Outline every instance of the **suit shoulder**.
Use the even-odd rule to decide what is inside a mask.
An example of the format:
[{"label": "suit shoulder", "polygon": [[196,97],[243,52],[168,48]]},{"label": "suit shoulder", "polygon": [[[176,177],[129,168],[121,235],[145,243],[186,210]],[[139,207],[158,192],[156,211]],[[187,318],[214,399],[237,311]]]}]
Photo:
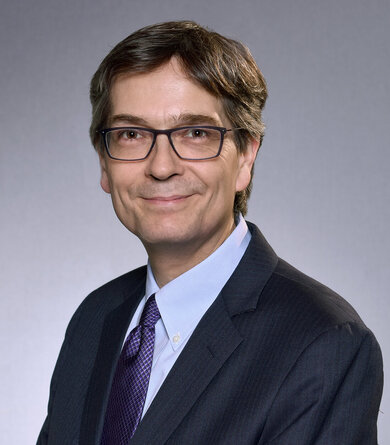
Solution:
[{"label": "suit shoulder", "polygon": [[141,288],[145,286],[146,274],[146,266],[142,266],[113,279],[91,292],[82,302],[78,308],[75,315],[80,312],[88,312],[94,308],[98,307],[100,311],[105,312],[112,309],[122,302],[131,294],[140,292]]},{"label": "suit shoulder", "polygon": [[97,295],[115,292],[122,292],[127,290],[129,286],[133,286],[140,283],[144,284],[146,277],[146,266],[142,266],[138,268],[124,274],[109,281],[93,291],[90,295]]},{"label": "suit shoulder", "polygon": [[325,330],[332,327],[348,323],[356,324],[365,330],[367,329],[359,316],[355,310],[347,301],[334,291],[325,285],[306,275],[280,258],[267,286],[271,294],[278,295],[279,302],[284,311],[288,311],[290,315],[295,314],[296,317],[306,317],[311,320],[311,324],[316,326]]}]

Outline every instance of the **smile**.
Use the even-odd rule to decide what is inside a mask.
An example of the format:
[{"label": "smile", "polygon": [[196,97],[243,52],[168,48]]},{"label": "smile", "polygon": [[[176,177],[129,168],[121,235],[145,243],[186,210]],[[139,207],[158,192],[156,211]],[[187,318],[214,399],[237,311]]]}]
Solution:
[{"label": "smile", "polygon": [[174,195],[170,196],[159,196],[147,198],[142,198],[149,203],[159,205],[173,205],[178,204],[183,202],[192,195]]}]

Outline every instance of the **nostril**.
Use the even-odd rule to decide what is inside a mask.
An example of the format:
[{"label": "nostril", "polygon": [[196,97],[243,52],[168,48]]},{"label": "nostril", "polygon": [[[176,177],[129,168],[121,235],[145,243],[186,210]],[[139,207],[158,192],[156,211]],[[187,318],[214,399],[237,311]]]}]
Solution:
[{"label": "nostril", "polygon": [[156,180],[166,180],[173,176],[180,174],[182,170],[181,161],[174,152],[169,143],[156,144],[152,152],[146,160],[146,172],[152,177]]}]

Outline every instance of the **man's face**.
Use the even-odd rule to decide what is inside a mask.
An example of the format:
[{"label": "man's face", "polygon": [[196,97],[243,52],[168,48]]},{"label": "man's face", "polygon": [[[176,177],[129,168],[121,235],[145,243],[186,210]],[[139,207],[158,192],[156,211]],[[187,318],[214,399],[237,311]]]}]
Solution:
[{"label": "man's face", "polygon": [[[182,252],[184,248],[204,257],[208,255],[220,245],[233,229],[233,205],[235,193],[245,189],[250,180],[250,171],[256,155],[258,143],[252,140],[244,154],[239,154],[233,140],[232,132],[227,132],[220,156],[214,159],[201,161],[182,160],[173,151],[165,134],[158,135],[155,146],[147,159],[134,162],[114,161],[106,155],[100,157],[102,170],[101,184],[104,191],[111,194],[114,208],[118,217],[128,230],[140,238],[150,255],[156,249],[162,248],[174,252]],[[134,126],[161,129],[173,128],[185,125],[213,125],[231,128],[220,101],[186,76],[176,59],[172,58],[170,62],[151,72],[133,75],[123,75],[114,81],[111,92],[111,111],[109,127]]]}]

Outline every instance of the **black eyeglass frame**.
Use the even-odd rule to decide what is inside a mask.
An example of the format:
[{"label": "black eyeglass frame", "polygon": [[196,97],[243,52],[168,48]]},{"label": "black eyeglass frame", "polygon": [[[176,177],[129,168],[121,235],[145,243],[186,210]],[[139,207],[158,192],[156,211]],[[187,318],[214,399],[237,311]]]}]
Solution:
[{"label": "black eyeglass frame", "polygon": [[[222,150],[225,134],[228,132],[241,129],[242,128],[235,128],[227,129],[223,127],[204,125],[185,126],[168,129],[157,130],[143,127],[127,126],[114,127],[98,130],[96,131],[102,135],[102,136],[107,154],[111,159],[115,160],[128,162],[141,161],[148,157],[153,149],[158,135],[163,134],[167,135],[169,141],[172,149],[180,159],[192,161],[200,161],[213,159],[219,156]],[[190,158],[184,157],[179,154],[174,146],[171,136],[173,132],[185,129],[199,129],[203,128],[217,130],[220,132],[220,144],[217,153],[212,156],[204,158]],[[130,129],[146,131],[153,134],[153,138],[151,146],[149,150],[145,156],[141,158],[131,159],[132,160],[126,159],[118,158],[111,155],[107,138],[107,135],[114,130],[130,130]]]}]

